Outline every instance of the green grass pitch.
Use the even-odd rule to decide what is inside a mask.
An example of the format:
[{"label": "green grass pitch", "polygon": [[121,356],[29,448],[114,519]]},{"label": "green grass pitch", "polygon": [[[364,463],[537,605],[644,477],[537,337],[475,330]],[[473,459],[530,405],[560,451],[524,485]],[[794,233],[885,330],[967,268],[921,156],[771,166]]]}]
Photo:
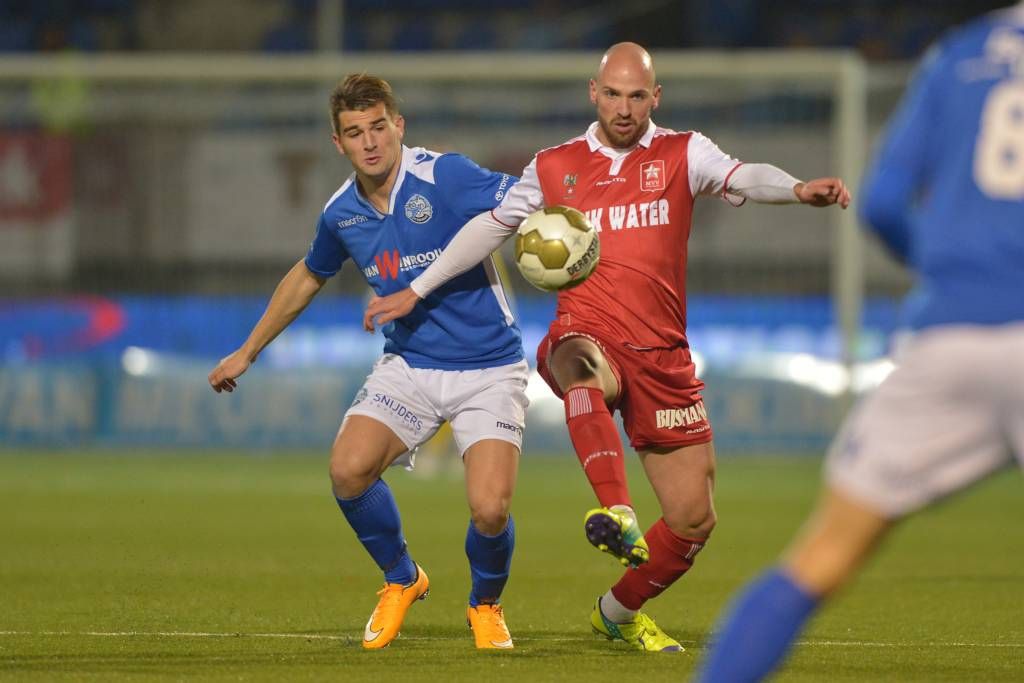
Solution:
[{"label": "green grass pitch", "polygon": [[[789,458],[723,458],[716,495],[720,526],[690,574],[648,608],[653,617],[688,648],[683,655],[645,655],[591,635],[588,619],[593,600],[619,576],[617,564],[585,543],[581,520],[593,499],[572,455],[523,459],[514,506],[518,535],[513,571],[503,602],[517,649],[507,652],[476,652],[464,619],[469,574],[462,548],[467,517],[461,476],[446,471],[427,479],[396,470],[386,475],[399,501],[411,550],[432,578],[430,598],[413,606],[399,639],[384,651],[366,652],[359,647],[362,628],[376,600],[381,577],[348,528],[329,493],[325,457],[158,453],[146,455],[19,453],[0,454],[0,680],[209,680],[486,681],[682,681],[691,673],[715,617],[733,591],[778,554],[814,501],[819,461]],[[863,576],[815,619],[779,681],[1024,681],[1024,492],[1019,474],[1010,471],[898,528]],[[635,461],[630,474],[642,523],[654,522],[656,506]]]}]

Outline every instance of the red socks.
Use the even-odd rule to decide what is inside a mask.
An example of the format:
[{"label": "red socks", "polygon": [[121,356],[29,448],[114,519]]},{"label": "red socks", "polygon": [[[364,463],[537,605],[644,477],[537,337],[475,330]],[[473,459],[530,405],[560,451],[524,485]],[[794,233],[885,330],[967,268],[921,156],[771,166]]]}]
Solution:
[{"label": "red socks", "polygon": [[[601,389],[586,387],[574,387],[564,394],[566,419],[571,440],[586,475],[602,506],[626,505],[632,507],[627,487],[622,444],[613,419],[604,402]],[[622,578],[611,589],[615,598],[626,608],[636,611],[648,600],[659,595],[689,569],[705,541],[679,537],[668,528],[663,519],[659,519],[644,535],[650,550],[650,560],[636,569],[627,570]]]},{"label": "red socks", "polygon": [[603,393],[600,389],[580,386],[570,389],[564,396],[565,413],[570,438],[585,473],[602,507],[618,505],[632,506],[628,492],[622,444],[614,421],[604,402]]},{"label": "red socks", "polygon": [[646,601],[659,595],[672,584],[692,566],[695,556],[704,546],[705,540],[685,539],[678,536],[668,528],[662,517],[644,534],[650,550],[650,560],[635,570],[627,570],[624,575],[611,589],[614,596],[622,605],[632,610],[639,610]]}]

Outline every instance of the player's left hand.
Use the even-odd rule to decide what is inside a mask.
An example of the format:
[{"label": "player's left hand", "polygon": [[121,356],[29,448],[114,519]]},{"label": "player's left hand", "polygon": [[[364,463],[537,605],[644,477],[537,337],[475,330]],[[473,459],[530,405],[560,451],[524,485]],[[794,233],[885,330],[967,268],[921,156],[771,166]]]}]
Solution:
[{"label": "player's left hand", "polygon": [[364,316],[363,325],[366,332],[373,332],[375,328],[375,323],[382,326],[396,319],[409,314],[413,309],[420,298],[410,287],[384,297],[373,296],[368,303]]},{"label": "player's left hand", "polygon": [[798,183],[794,188],[794,192],[801,203],[819,207],[829,206],[833,204],[839,204],[844,210],[849,206],[851,199],[850,192],[841,179],[834,177],[828,177],[811,180],[804,183]]}]

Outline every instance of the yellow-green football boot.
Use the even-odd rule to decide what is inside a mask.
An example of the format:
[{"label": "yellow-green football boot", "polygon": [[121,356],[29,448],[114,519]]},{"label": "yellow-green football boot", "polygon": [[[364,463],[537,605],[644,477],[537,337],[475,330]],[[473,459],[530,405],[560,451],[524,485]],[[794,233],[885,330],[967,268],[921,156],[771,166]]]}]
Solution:
[{"label": "yellow-green football boot", "polygon": [[585,517],[585,531],[588,541],[597,548],[617,558],[621,564],[627,567],[635,568],[649,560],[649,549],[637,522],[633,515],[602,507],[588,511]]},{"label": "yellow-green football boot", "polygon": [[601,600],[599,598],[591,615],[591,623],[594,632],[610,640],[621,640],[644,652],[681,652],[685,649],[675,640],[662,631],[650,617],[642,613],[637,613],[630,622],[619,624],[612,622],[605,617],[600,607]]}]

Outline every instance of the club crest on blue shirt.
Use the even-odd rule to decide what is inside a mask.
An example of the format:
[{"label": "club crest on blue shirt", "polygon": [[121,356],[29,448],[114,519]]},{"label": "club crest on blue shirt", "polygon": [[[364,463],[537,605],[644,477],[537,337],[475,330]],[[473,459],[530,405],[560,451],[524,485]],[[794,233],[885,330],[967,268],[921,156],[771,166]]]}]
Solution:
[{"label": "club crest on blue shirt", "polygon": [[433,209],[429,201],[423,196],[419,194],[414,194],[408,200],[405,205],[405,214],[408,219],[417,224],[422,224],[428,221],[432,217]]}]

